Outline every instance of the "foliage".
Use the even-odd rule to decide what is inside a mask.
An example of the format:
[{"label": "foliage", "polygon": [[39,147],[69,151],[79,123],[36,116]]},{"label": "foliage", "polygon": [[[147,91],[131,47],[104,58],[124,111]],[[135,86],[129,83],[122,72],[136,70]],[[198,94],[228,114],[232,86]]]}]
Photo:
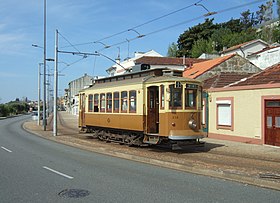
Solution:
[{"label": "foliage", "polygon": [[[270,43],[280,41],[280,26],[276,27],[267,26],[263,23],[270,22],[272,19],[272,9],[274,1],[268,0],[266,3],[259,6],[259,10],[255,13],[250,11],[249,9],[241,13],[241,17],[238,19],[232,19],[227,22],[216,24],[212,23],[214,19],[205,19],[205,22],[192,27],[182,33],[179,37],[177,41],[178,45],[176,52],[176,56],[198,57],[203,53],[209,53],[207,54],[215,53],[219,52],[226,48],[249,41],[259,38]],[[280,0],[277,0],[277,11],[280,20]],[[170,46],[170,51],[175,50],[175,48]],[[262,28],[257,30],[257,27]]]},{"label": "foliage", "polygon": [[0,117],[7,117],[7,116],[20,114],[28,112],[29,108],[29,106],[26,102],[14,101],[13,101],[6,104],[0,104]]},{"label": "foliage", "polygon": [[170,44],[168,48],[167,56],[170,57],[176,57],[177,55],[178,49],[177,44],[173,42],[173,43]]},{"label": "foliage", "polygon": [[206,40],[210,38],[214,31],[217,27],[213,22],[214,19],[206,19],[204,23],[196,25],[196,26],[190,28],[182,34],[179,36],[178,43],[178,55],[181,56],[191,56],[191,50],[196,40],[202,39]]},{"label": "foliage", "polygon": [[195,41],[191,51],[191,57],[195,58],[199,57],[202,53],[212,53],[214,49],[215,45],[215,42],[210,40],[200,39],[196,41]]}]

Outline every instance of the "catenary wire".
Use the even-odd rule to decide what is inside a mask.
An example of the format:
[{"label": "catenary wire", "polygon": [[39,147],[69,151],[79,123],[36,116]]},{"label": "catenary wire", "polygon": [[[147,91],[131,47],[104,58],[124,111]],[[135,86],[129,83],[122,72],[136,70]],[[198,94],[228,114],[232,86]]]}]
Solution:
[{"label": "catenary wire", "polygon": [[[143,38],[144,37],[157,33],[173,28],[179,26],[183,24],[189,23],[193,21],[199,20],[200,19],[205,18],[205,15],[204,15],[191,19],[166,27],[159,29],[143,35],[143,37],[139,38],[140,37],[136,37],[123,41],[110,45],[109,44],[110,49],[112,47],[126,43],[128,42],[126,41],[132,41]],[[244,4],[239,5],[234,7],[231,7],[226,9],[220,10],[214,13],[213,15],[221,14],[222,13],[233,10],[244,7],[254,4],[266,1],[267,0],[255,0],[255,1]],[[108,48],[103,48],[98,51],[102,51],[106,49]]]},{"label": "catenary wire", "polygon": [[[155,18],[140,24],[130,28],[116,33],[103,38],[99,39],[95,41],[88,42],[72,45],[71,43],[71,46],[78,46],[92,44],[96,42],[99,42],[104,40],[107,39],[120,35],[129,31],[143,26],[153,22],[169,16],[176,13],[194,6],[199,3],[203,1],[204,0],[200,0],[194,3],[184,7],[171,12]],[[61,48],[71,47],[69,46],[65,46]]]}]

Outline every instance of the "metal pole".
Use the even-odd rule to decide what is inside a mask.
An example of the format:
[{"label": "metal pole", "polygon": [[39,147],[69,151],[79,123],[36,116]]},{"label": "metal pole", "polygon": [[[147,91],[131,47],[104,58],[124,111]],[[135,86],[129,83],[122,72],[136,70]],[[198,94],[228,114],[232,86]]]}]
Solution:
[{"label": "metal pole", "polygon": [[41,87],[41,70],[40,72],[41,67],[41,63],[39,63],[38,68],[38,107],[37,111],[38,115],[38,119],[37,123],[40,127],[40,103],[41,97],[40,99],[41,89],[40,91]]},{"label": "metal pole", "polygon": [[43,127],[44,131],[46,131],[46,127],[47,123],[46,118],[46,0],[44,0],[44,48],[43,46],[44,50],[44,58],[43,62],[44,64],[43,81]]},{"label": "metal pole", "polygon": [[55,35],[55,60],[54,77],[54,101],[53,108],[54,106],[53,113],[53,136],[57,136],[57,103],[58,85],[58,30],[56,30]]}]

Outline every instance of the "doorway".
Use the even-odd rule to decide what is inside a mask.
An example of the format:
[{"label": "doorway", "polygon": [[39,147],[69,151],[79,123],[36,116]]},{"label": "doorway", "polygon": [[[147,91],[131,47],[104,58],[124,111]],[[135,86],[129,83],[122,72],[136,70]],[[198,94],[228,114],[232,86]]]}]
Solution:
[{"label": "doorway", "polygon": [[265,144],[277,146],[280,146],[280,100],[265,100]]},{"label": "doorway", "polygon": [[159,132],[159,87],[155,86],[154,86],[148,88],[148,95],[147,100],[148,98],[147,105],[148,110],[147,113],[147,133],[151,133],[158,134]]}]

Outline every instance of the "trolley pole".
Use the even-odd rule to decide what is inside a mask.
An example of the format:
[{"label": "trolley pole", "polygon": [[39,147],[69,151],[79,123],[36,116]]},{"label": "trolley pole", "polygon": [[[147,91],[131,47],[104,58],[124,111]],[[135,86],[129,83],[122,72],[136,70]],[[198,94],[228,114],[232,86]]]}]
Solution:
[{"label": "trolley pole", "polygon": [[58,88],[58,30],[56,30],[55,35],[55,60],[54,77],[54,96],[53,113],[53,136],[57,136],[57,106]]}]

